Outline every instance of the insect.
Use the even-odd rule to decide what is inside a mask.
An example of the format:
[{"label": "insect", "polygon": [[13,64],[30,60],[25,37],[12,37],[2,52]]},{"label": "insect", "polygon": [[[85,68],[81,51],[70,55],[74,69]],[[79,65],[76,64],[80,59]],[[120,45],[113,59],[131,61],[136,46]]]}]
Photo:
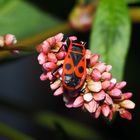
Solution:
[{"label": "insect", "polygon": [[73,41],[68,38],[67,38],[66,42],[66,46],[65,46],[67,53],[66,57],[65,57],[63,65],[62,80],[63,85],[66,90],[71,93],[72,92],[74,93],[75,91],[80,90],[85,80],[86,74],[86,67],[85,48],[85,43],[77,40]]}]

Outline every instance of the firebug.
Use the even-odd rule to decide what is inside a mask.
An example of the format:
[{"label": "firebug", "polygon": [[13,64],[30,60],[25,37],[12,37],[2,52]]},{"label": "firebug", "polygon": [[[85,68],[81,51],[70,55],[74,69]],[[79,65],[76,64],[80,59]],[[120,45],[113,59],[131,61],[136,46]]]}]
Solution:
[{"label": "firebug", "polygon": [[82,41],[74,40],[74,41],[67,38],[66,42],[66,46],[65,47],[67,52],[66,56],[64,60],[63,67],[62,78],[62,82],[65,89],[69,92],[73,92],[78,90],[81,89],[82,86],[85,80],[86,74],[86,67],[85,48],[85,43]]}]

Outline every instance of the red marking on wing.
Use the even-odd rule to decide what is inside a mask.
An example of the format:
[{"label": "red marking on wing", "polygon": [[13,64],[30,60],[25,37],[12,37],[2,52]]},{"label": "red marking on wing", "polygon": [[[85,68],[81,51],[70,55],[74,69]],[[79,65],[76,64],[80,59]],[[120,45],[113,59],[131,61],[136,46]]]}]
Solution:
[{"label": "red marking on wing", "polygon": [[[69,52],[66,56],[65,61],[64,59],[63,70],[63,74],[72,74],[74,71],[74,65],[72,60],[69,54]],[[68,71],[66,68],[66,64],[70,64],[71,66],[71,67]]]}]

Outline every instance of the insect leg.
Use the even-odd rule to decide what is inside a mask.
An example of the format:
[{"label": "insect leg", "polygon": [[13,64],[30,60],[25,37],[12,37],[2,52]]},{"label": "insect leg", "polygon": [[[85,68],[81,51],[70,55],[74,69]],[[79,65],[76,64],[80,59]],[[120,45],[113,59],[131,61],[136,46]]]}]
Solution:
[{"label": "insect leg", "polygon": [[64,41],[62,42],[67,41],[65,40],[71,36],[69,33],[69,35],[67,34],[64,34],[62,41]]},{"label": "insect leg", "polygon": [[68,37],[65,41],[67,42],[61,46],[61,48],[57,51],[59,52],[63,46],[65,49],[67,53],[68,51],[68,50],[70,43],[70,39]]},{"label": "insect leg", "polygon": [[67,53],[68,51],[68,45],[66,44],[62,44],[62,45],[57,52],[58,54],[64,46],[65,49]]},{"label": "insect leg", "polygon": [[58,66],[51,72],[54,77],[55,75],[54,74],[57,70],[63,66],[63,64],[61,64]]},{"label": "insect leg", "polygon": [[80,90],[80,92],[85,93],[86,89],[84,88]]}]

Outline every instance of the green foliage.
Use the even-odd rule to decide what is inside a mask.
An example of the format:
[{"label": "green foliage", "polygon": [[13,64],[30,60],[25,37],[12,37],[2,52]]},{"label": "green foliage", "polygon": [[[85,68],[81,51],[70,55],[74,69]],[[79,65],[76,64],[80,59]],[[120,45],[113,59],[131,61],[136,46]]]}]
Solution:
[{"label": "green foliage", "polygon": [[126,2],[128,2],[130,4],[136,3],[140,2],[140,0],[126,0]]},{"label": "green foliage", "polygon": [[10,127],[7,125],[1,122],[0,123],[0,134],[7,137],[12,140],[33,140],[33,139],[26,135],[11,127]]},{"label": "green foliage", "polygon": [[122,79],[125,62],[126,57],[128,49],[129,44],[130,30],[130,22],[128,14],[128,10],[126,4],[124,0],[118,0],[114,1],[110,0],[101,0],[98,7],[96,15],[95,20],[93,23],[93,24],[90,41],[90,49],[91,49],[93,53],[97,53],[101,55],[101,58],[105,63],[110,64],[113,66],[113,71],[112,69],[113,76],[120,80]]},{"label": "green foliage", "polygon": [[43,32],[43,31],[53,27],[61,23],[58,19],[54,18],[50,15],[42,12],[38,9],[36,8],[26,1],[20,0],[3,0],[1,1],[0,2],[0,34],[13,33],[11,34],[17,35],[15,36],[19,38],[17,39],[25,38],[25,37],[33,35],[37,33]]},{"label": "green foliage", "polygon": [[91,139],[98,140],[102,140],[101,136],[97,133],[98,132],[94,130],[89,128],[88,127],[83,125],[79,123],[66,118],[54,113],[48,112],[42,112],[35,116],[35,118],[39,124],[40,124],[49,128],[54,129],[52,130],[56,129],[56,125],[54,124],[59,124],[69,136],[75,137],[82,140],[84,139],[85,140],[93,140]]}]

